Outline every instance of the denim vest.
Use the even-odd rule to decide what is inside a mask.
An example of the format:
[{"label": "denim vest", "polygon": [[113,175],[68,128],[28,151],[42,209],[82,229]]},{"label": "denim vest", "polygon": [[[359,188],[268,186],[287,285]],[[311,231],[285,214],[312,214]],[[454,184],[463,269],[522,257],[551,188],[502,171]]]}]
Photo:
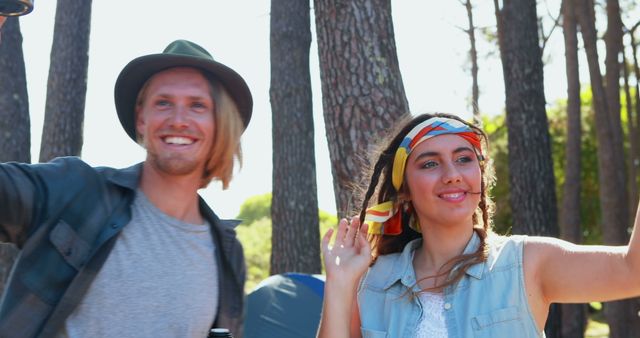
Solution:
[{"label": "denim vest", "polygon": [[[465,275],[456,285],[445,288],[444,297],[445,321],[450,338],[485,337],[497,338],[508,337],[545,337],[543,332],[538,329],[529,307],[526,294],[523,271],[523,244],[526,236],[514,236],[506,237],[491,235],[486,239],[489,246],[487,261],[472,266],[467,270]],[[380,256],[363,278],[359,286],[357,298],[360,312],[362,338],[403,337],[414,337],[417,324],[422,315],[422,307],[415,293],[420,291],[416,284],[416,278],[412,263],[414,251],[422,245],[422,239],[417,239],[408,243],[401,253]],[[481,240],[475,232],[464,250],[465,254],[475,252]]]}]

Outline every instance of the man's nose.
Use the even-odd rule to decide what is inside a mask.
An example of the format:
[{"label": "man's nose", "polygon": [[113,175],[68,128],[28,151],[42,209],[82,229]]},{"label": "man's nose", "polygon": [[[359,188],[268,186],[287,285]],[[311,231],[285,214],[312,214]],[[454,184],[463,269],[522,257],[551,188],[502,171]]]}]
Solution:
[{"label": "man's nose", "polygon": [[171,116],[170,117],[170,124],[175,127],[186,127],[188,123],[187,113],[187,108],[183,105],[176,105],[172,112]]}]

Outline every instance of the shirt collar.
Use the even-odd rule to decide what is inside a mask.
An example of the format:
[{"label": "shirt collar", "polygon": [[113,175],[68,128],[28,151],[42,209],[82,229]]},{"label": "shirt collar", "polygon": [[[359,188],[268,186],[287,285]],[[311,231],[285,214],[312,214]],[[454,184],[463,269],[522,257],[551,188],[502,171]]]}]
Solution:
[{"label": "shirt collar", "polygon": [[[415,272],[412,264],[415,251],[418,248],[422,246],[422,238],[418,238],[407,243],[395,262],[387,280],[383,287],[387,289],[395,283],[399,281],[408,288],[417,288],[416,281]],[[480,244],[480,238],[476,232],[474,231],[471,238],[463,251],[463,254],[471,254],[475,252]],[[470,276],[477,279],[482,279],[484,271],[485,263],[475,264],[468,268],[465,273]]]}]

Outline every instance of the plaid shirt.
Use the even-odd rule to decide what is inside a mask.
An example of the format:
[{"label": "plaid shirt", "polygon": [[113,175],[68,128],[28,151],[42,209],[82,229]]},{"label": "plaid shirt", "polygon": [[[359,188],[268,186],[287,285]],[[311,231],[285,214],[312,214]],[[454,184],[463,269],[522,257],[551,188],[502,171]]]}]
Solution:
[{"label": "plaid shirt", "polygon": [[[0,241],[15,243],[21,250],[0,303],[0,337],[51,337],[56,335],[68,316],[78,304],[112,249],[118,234],[131,218],[130,208],[141,173],[141,164],[124,169],[94,168],[74,157],[58,158],[50,163],[33,165],[14,163],[0,164]],[[239,222],[232,220],[220,220],[200,197],[200,210],[211,226],[216,247],[220,292],[217,316],[212,327],[228,327],[236,337],[242,337],[242,330],[246,269],[242,248],[233,229]]]}]

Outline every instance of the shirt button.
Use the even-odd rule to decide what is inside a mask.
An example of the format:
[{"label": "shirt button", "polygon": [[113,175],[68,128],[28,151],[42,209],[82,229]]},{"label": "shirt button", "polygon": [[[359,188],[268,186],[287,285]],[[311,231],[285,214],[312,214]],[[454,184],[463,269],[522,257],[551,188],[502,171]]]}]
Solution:
[{"label": "shirt button", "polygon": [[447,310],[451,309],[452,305],[451,304],[447,302],[447,303],[444,304],[444,309]]},{"label": "shirt button", "polygon": [[118,228],[118,224],[117,223],[113,223],[112,222],[111,227],[115,229]]}]

